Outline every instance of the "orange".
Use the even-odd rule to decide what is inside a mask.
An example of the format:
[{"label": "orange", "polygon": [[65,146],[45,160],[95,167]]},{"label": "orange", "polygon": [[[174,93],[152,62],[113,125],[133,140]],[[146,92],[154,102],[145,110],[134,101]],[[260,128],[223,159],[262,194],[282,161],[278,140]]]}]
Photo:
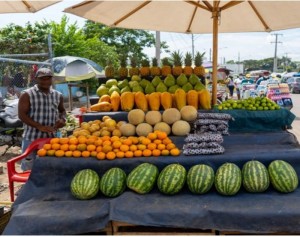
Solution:
[{"label": "orange", "polygon": [[60,146],[60,150],[67,151],[69,150],[69,145],[67,144],[63,144]]},{"label": "orange", "polygon": [[57,157],[61,157],[65,155],[63,154],[66,153],[62,150],[57,150],[55,153],[56,158]]},{"label": "orange", "polygon": [[157,149],[155,149],[152,151],[152,155],[157,157],[161,155],[161,151]]},{"label": "orange", "polygon": [[68,144],[69,142],[69,138],[60,138],[59,141],[60,144]]},{"label": "orange", "polygon": [[163,139],[163,144],[168,145],[166,144],[172,143],[171,138],[170,140],[167,136],[167,138]]},{"label": "orange", "polygon": [[77,149],[77,145],[73,144],[70,144],[69,147],[69,151],[73,151]]},{"label": "orange", "polygon": [[37,155],[41,157],[46,156],[47,152],[47,150],[45,149],[39,149],[37,153]]},{"label": "orange", "polygon": [[134,155],[135,154],[131,151],[126,151],[125,153],[125,157],[128,158],[132,158]]},{"label": "orange", "polygon": [[125,139],[122,143],[129,146],[132,145],[132,140],[128,138],[129,139]]},{"label": "orange", "polygon": [[86,144],[81,144],[80,142],[77,146],[77,150],[81,151],[85,151],[87,147]]},{"label": "orange", "polygon": [[158,131],[157,134],[157,138],[161,140],[168,138],[167,137],[167,133],[166,132]]},{"label": "orange", "polygon": [[69,138],[69,144],[77,145],[78,144],[78,140],[75,136],[74,138]]},{"label": "orange", "polygon": [[134,152],[135,151],[138,149],[136,145],[131,145],[129,148],[129,150]]},{"label": "orange", "polygon": [[139,138],[138,136],[138,140],[141,144],[142,142],[142,140],[147,137],[143,136],[140,136]]},{"label": "orange", "polygon": [[155,143],[151,143],[147,145],[147,149],[151,150],[151,151],[155,149],[156,149],[157,145]]},{"label": "orange", "polygon": [[44,144],[43,147],[43,149],[48,150],[52,149],[51,148],[51,144]]},{"label": "orange", "polygon": [[106,154],[102,152],[98,152],[97,155],[97,159],[101,160],[105,159],[106,155]]},{"label": "orange", "polygon": [[124,145],[124,144],[120,146],[120,150],[124,152],[128,151],[129,150],[129,146],[128,145]]},{"label": "orange", "polygon": [[55,150],[47,150],[47,156],[54,156],[55,154]]},{"label": "orange", "polygon": [[102,152],[107,153],[112,151],[112,146],[108,145],[106,145],[102,147]]},{"label": "orange", "polygon": [[170,154],[173,156],[178,156],[180,154],[180,150],[178,148],[174,148],[170,150]]},{"label": "orange", "polygon": [[157,149],[160,150],[164,150],[166,147],[166,145],[164,144],[158,144]]},{"label": "orange", "polygon": [[102,145],[105,146],[105,145],[109,145],[109,146],[113,143],[111,141],[107,140],[105,140]]},{"label": "orange", "polygon": [[108,141],[107,140],[109,141],[110,140],[110,136],[105,135],[105,137],[104,135],[101,139],[104,141]]},{"label": "orange", "polygon": [[175,145],[174,143],[170,143],[168,144],[167,144],[166,148],[169,150],[171,150],[177,147]]},{"label": "orange", "polygon": [[119,141],[121,139],[117,136],[112,136],[110,140],[112,142]]},{"label": "orange", "polygon": [[96,150],[97,152],[101,152],[103,148],[102,146],[97,146]]},{"label": "orange", "polygon": [[116,148],[112,150],[114,151],[113,152],[117,153],[117,152],[121,151],[120,150]]},{"label": "orange", "polygon": [[78,139],[78,143],[81,144],[86,144],[87,140],[88,139],[84,136],[79,136]]},{"label": "orange", "polygon": [[143,138],[141,142],[143,145],[147,145],[151,143],[151,140],[147,138]]},{"label": "orange", "polygon": [[60,148],[60,144],[56,143],[53,143],[51,147],[53,150],[59,150]]},{"label": "orange", "polygon": [[140,144],[137,145],[138,150],[141,150],[142,151],[146,149],[147,148],[146,145]]},{"label": "orange", "polygon": [[135,152],[134,150],[134,156],[137,157],[141,157],[143,154],[144,153],[140,150],[136,150]]},{"label": "orange", "polygon": [[96,150],[96,146],[91,144],[87,146],[87,151],[90,151],[91,152]]},{"label": "orange", "polygon": [[83,151],[81,155],[86,158],[90,156],[90,151]]},{"label": "orange", "polygon": [[132,144],[136,144],[135,145],[139,143],[139,139],[137,137],[131,136],[129,137],[128,137],[132,142]]},{"label": "orange", "polygon": [[122,144],[122,142],[118,140],[116,141],[114,141],[112,145],[113,145],[114,148],[119,148]]},{"label": "orange", "polygon": [[97,155],[97,151],[91,151],[90,154],[91,157],[96,157]]},{"label": "orange", "polygon": [[116,155],[114,152],[109,152],[106,154],[106,158],[110,160],[111,160],[115,159]]},{"label": "orange", "polygon": [[148,149],[144,149],[146,150],[143,150],[143,156],[148,157],[152,155],[152,151]]},{"label": "orange", "polygon": [[155,133],[149,133],[147,137],[149,139],[152,141],[156,139],[157,138],[157,134]]},{"label": "orange", "polygon": [[123,158],[125,155],[126,154],[122,151],[120,151],[116,153],[116,157],[119,158]]},{"label": "orange", "polygon": [[73,152],[72,156],[75,157],[80,157],[81,155],[81,151],[76,150],[74,151]]},{"label": "orange", "polygon": [[71,151],[65,151],[65,157],[72,157],[73,152]]},{"label": "orange", "polygon": [[53,138],[50,140],[50,144],[54,144],[59,143],[60,139],[58,138]]},{"label": "orange", "polygon": [[91,137],[87,139],[86,144],[89,145],[93,145],[96,140],[96,138]]},{"label": "orange", "polygon": [[170,151],[165,149],[161,151],[161,155],[166,156],[168,156],[170,152],[168,152]]},{"label": "orange", "polygon": [[158,139],[154,140],[153,143],[158,144],[156,145],[161,144],[162,144],[162,141]]},{"label": "orange", "polygon": [[95,146],[101,146],[103,143],[102,139],[97,139],[94,143]]}]

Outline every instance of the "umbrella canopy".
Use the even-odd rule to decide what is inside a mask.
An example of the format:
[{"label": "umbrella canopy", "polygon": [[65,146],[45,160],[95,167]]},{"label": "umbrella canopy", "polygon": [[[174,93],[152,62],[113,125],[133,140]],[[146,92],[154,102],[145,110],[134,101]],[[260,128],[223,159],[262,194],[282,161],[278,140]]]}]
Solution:
[{"label": "umbrella canopy", "polygon": [[0,13],[33,13],[43,9],[56,3],[61,1],[27,1],[16,0],[12,1],[0,1]]},{"label": "umbrella canopy", "polygon": [[178,0],[176,1],[86,1],[68,8],[63,11],[114,27],[115,27],[174,32],[191,33],[213,33],[213,104],[216,104],[217,80],[218,36],[218,32],[268,32],[278,30],[300,27],[300,20],[299,16],[300,8],[300,2],[296,1],[254,1],[217,1],[190,1]]},{"label": "umbrella canopy", "polygon": [[[104,72],[102,68],[99,65],[92,61],[88,59],[80,57],[68,56],[64,56],[62,57],[56,57],[52,59],[53,61],[53,65],[54,79],[59,82],[66,81],[78,81],[88,79],[95,77],[95,78],[99,78],[104,76]],[[50,62],[50,59],[46,61],[46,62]]]}]

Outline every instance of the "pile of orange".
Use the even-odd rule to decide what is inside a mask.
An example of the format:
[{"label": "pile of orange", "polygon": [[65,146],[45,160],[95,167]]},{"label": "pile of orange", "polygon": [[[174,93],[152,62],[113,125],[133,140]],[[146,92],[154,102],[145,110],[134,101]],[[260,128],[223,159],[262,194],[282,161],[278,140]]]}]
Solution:
[{"label": "pile of orange", "polygon": [[49,144],[45,144],[42,149],[38,150],[37,154],[41,157],[45,156],[68,157],[94,157],[101,160],[106,159],[112,160],[118,158],[124,158],[158,156],[179,156],[180,151],[165,132],[157,131],[149,133],[147,137],[142,136],[138,137],[130,136],[132,137],[105,136],[101,137],[91,136],[84,136],[64,138],[55,138],[51,139]]}]

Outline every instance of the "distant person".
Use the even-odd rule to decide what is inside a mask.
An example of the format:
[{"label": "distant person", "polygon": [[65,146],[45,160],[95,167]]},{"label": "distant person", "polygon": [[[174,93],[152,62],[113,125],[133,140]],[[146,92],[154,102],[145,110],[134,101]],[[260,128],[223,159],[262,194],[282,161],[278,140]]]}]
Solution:
[{"label": "distant person", "polygon": [[234,83],[236,90],[238,100],[240,100],[240,88],[243,77],[243,76],[241,73],[234,81]]},{"label": "distant person", "polygon": [[229,74],[227,81],[226,79],[228,90],[229,88],[229,92],[231,99],[233,96],[233,94],[235,86],[234,84],[233,77],[230,75]]},{"label": "distant person", "polygon": [[16,92],[13,86],[9,86],[7,89],[7,92],[5,98],[9,100],[11,100],[18,99],[20,95],[20,94],[17,90]]},{"label": "distant person", "polygon": [[[22,152],[24,152],[33,141],[39,138],[50,138],[55,137],[56,130],[65,126],[66,117],[66,113],[63,102],[63,97],[61,93],[51,88],[53,75],[50,69],[46,68],[42,68],[37,71],[36,78],[37,84],[23,92],[20,96],[18,110],[19,118],[24,124],[24,128],[22,144]],[[36,156],[33,154],[22,160],[21,166],[22,170],[30,170]]]},{"label": "distant person", "polygon": [[260,85],[261,82],[264,81],[265,81],[270,79],[269,72],[264,72],[263,76],[258,79],[256,83],[257,86]]},{"label": "distant person", "polygon": [[15,75],[12,81],[12,85],[13,85],[19,88],[24,88],[26,86],[25,79],[24,75],[22,70],[19,70]]}]

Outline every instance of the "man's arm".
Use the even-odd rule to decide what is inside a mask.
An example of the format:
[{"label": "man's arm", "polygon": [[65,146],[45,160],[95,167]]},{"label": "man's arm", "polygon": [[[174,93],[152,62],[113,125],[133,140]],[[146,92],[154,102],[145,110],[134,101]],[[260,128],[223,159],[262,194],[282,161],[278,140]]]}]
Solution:
[{"label": "man's arm", "polygon": [[66,118],[66,110],[65,110],[63,101],[63,97],[61,94],[60,101],[58,107],[59,115],[59,119],[60,120],[56,121],[55,125],[55,129],[61,128],[65,126]]},{"label": "man's arm", "polygon": [[28,115],[28,114],[30,110],[30,104],[29,95],[26,93],[24,93],[20,96],[18,106],[18,111],[19,119],[24,123],[39,130],[43,132],[53,132],[54,130],[54,128],[48,126],[44,126],[37,122],[31,119]]}]

